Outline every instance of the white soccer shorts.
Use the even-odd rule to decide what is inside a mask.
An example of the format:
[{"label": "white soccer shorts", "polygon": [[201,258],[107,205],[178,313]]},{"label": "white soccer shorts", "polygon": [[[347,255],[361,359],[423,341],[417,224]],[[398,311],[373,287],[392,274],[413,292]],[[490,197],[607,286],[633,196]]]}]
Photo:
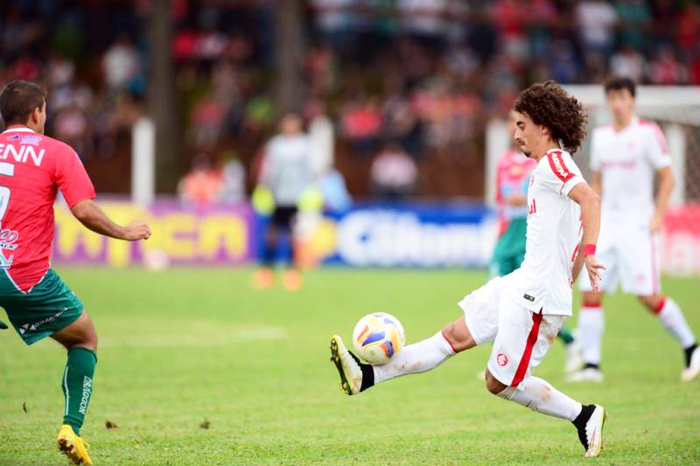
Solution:
[{"label": "white soccer shorts", "polygon": [[[660,278],[659,256],[656,237],[650,233],[645,226],[641,226],[637,229],[626,228],[614,231],[602,230],[598,243],[596,257],[600,263],[607,267],[602,272],[602,279],[600,283],[600,291],[608,293],[614,293],[621,282],[623,292],[641,296],[646,296],[661,293]],[[580,273],[579,284],[580,291],[592,291],[589,277],[584,267]]]},{"label": "white soccer shorts", "polygon": [[518,387],[540,363],[555,339],[567,316],[535,313],[523,307],[508,297],[503,291],[506,276],[494,278],[481,287],[465,297],[459,304],[464,312],[466,325],[478,346],[493,340],[493,346],[487,367],[490,373],[499,381],[505,385]]}]

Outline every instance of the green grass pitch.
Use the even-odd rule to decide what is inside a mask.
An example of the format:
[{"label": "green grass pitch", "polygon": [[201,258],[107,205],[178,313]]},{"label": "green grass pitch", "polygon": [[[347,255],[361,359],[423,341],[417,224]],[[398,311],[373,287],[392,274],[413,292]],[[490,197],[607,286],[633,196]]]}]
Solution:
[{"label": "green grass pitch", "polygon": [[[394,271],[326,269],[309,273],[304,289],[294,294],[278,288],[263,293],[250,290],[248,269],[176,269],[155,273],[139,270],[110,271],[105,269],[67,268],[58,271],[80,297],[96,323],[100,340],[95,388],[83,435],[93,445],[90,451],[96,464],[544,464],[688,464],[700,462],[700,379],[685,385],[679,381],[683,358],[676,343],[632,297],[618,295],[608,298],[603,367],[607,378],[601,385],[566,384],[563,379],[563,348],[558,342],[535,373],[576,399],[604,404],[610,412],[602,458],[587,462],[570,423],[541,415],[490,395],[475,374],[485,366],[490,347],[477,348],[453,358],[433,372],[396,379],[351,399],[342,393],[328,351],[329,337],[336,332],[349,341],[355,321],[369,311],[386,310],[401,318],[409,343],[433,335],[443,324],[461,315],[455,303],[486,280],[485,273],[460,271]],[[27,348],[12,330],[0,333],[0,464],[65,464],[54,443],[64,406],[60,385],[65,353],[49,339]],[[681,305],[693,329],[700,334],[700,279],[664,279],[665,291]],[[118,428],[105,428],[108,420]]]}]

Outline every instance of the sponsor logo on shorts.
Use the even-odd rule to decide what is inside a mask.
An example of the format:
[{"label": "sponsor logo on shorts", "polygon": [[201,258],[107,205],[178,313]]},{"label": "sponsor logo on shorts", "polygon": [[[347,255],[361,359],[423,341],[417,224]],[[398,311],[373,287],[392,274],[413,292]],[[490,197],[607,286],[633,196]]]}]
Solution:
[{"label": "sponsor logo on shorts", "polygon": [[524,294],[523,297],[525,299],[529,301],[534,302],[536,298],[528,294]]},{"label": "sponsor logo on shorts", "polygon": [[506,355],[502,353],[499,353],[496,358],[498,365],[502,367],[508,364],[508,359]]},{"label": "sponsor logo on shorts", "polygon": [[59,311],[55,314],[44,319],[38,322],[31,324],[25,324],[19,327],[19,331],[21,335],[29,331],[35,331],[41,326],[47,323],[53,322],[65,312],[69,309],[66,307]]}]

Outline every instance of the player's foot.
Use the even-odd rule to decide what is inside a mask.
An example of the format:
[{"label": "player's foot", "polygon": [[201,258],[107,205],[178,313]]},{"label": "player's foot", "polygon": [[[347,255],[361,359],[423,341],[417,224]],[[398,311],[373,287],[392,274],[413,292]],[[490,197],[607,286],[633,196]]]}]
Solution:
[{"label": "player's foot", "polygon": [[275,277],[274,272],[271,268],[264,267],[255,271],[252,277],[252,284],[255,289],[262,290],[271,288],[273,286]]},{"label": "player's foot", "polygon": [[333,336],[330,343],[331,355],[331,360],[335,365],[339,373],[341,389],[348,395],[353,395],[357,394],[363,390],[363,366],[367,366],[368,369],[372,369],[370,365],[362,364],[357,357],[347,350],[340,336]]},{"label": "player's foot", "polygon": [[681,379],[684,383],[692,380],[696,378],[700,373],[700,347],[696,347],[692,352],[690,358],[688,366],[683,371],[681,375]]},{"label": "player's foot", "polygon": [[572,422],[577,428],[579,439],[585,450],[585,457],[598,457],[603,447],[603,427],[607,417],[607,413],[603,407],[598,405],[585,405],[577,419]]},{"label": "player's foot", "polygon": [[302,286],[303,282],[303,278],[301,273],[297,270],[293,269],[287,269],[283,274],[282,279],[282,283],[285,289],[289,291],[295,291],[299,290]]},{"label": "player's foot", "polygon": [[582,348],[578,330],[574,330],[573,334],[574,340],[570,343],[566,345],[565,349],[566,353],[565,358],[565,374],[571,374],[581,369],[585,363],[582,354]]},{"label": "player's foot", "polygon": [[93,463],[87,451],[89,445],[73,432],[72,426],[64,424],[60,430],[57,439],[57,443],[59,450],[67,456],[67,458],[75,464],[79,464],[92,465]]},{"label": "player's foot", "polygon": [[599,383],[604,380],[604,376],[600,369],[588,367],[572,373],[567,376],[566,379],[567,382],[594,382]]}]

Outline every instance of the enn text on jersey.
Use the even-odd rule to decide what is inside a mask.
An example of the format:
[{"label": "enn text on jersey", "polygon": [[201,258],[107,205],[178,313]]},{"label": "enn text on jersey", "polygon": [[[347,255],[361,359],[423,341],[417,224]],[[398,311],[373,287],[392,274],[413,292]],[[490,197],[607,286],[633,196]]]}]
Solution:
[{"label": "enn text on jersey", "polygon": [[41,166],[42,161],[46,152],[43,148],[39,150],[38,155],[33,144],[22,145],[18,148],[11,144],[4,144],[0,143],[0,160],[7,160],[19,163],[27,163],[30,159],[37,167]]}]

